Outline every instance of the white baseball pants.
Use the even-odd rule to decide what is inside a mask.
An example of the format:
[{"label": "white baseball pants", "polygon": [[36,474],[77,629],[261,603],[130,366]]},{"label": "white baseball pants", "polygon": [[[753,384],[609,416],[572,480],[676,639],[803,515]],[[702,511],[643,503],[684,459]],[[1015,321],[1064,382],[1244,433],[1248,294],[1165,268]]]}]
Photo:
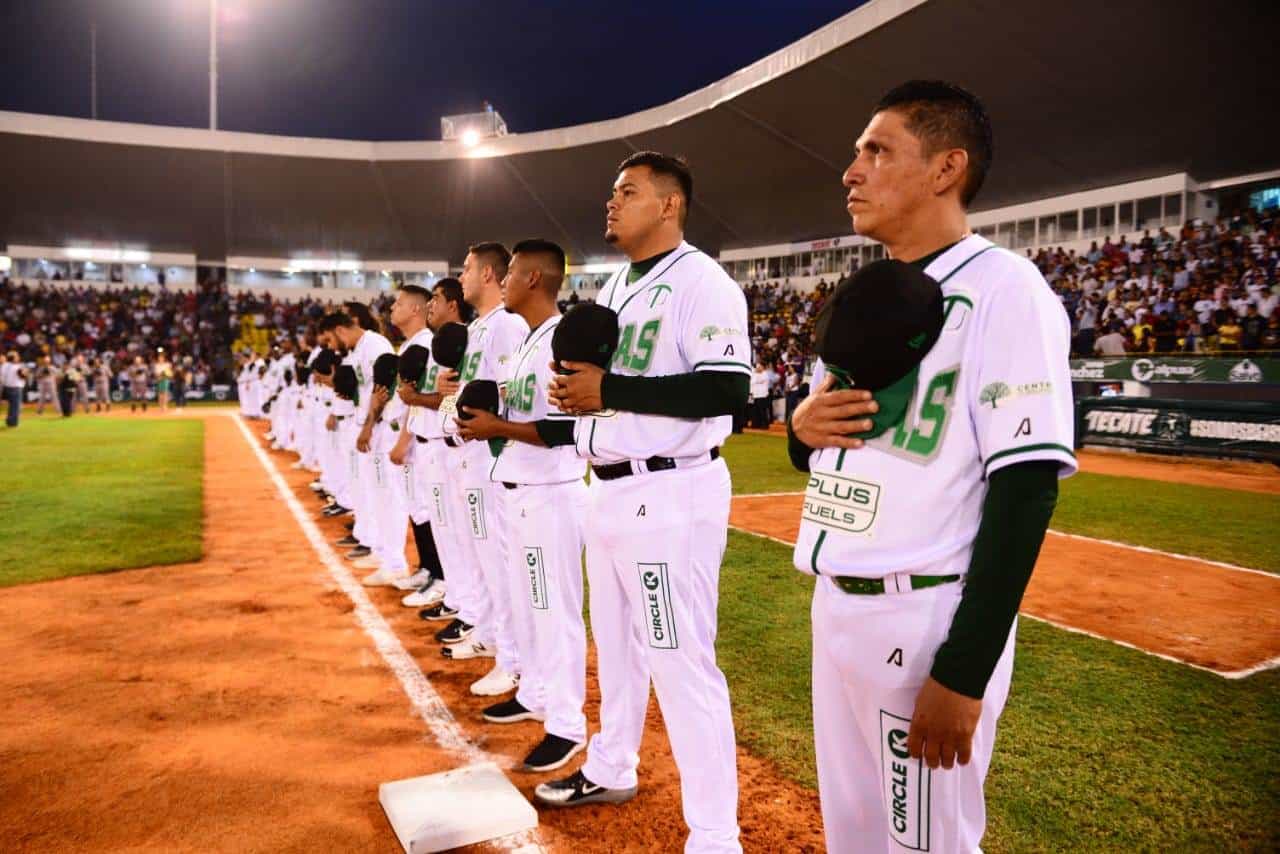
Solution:
[{"label": "white baseball pants", "polygon": [[827,846],[831,854],[917,851],[978,853],[985,826],[983,783],[990,764],[997,723],[1007,697],[1011,677],[1016,623],[986,690],[969,764],[934,770],[907,753],[907,737],[917,695],[931,669],[935,652],[945,639],[961,596],[959,582],[900,594],[848,595],[827,578],[817,579],[812,608],[813,646],[813,708],[819,789]]},{"label": "white baseball pants", "polygon": [[734,732],[727,684],[715,658],[719,571],[726,544],[730,497],[730,475],[723,459],[700,466],[603,481],[592,478],[586,543],[592,632],[597,645],[602,730],[591,739],[583,772],[593,783],[610,788],[635,787],[650,681],[654,684],[681,780],[684,819],[690,830],[686,852],[741,852],[737,819],[738,786]]},{"label": "white baseball pants", "polygon": [[516,698],[523,706],[544,716],[546,733],[579,742],[586,740],[585,695],[586,638],[582,612],[583,583],[582,560],[583,539],[582,528],[588,501],[587,486],[582,480],[562,484],[522,486],[510,490],[498,484],[497,492],[506,524],[508,576],[511,592],[511,620],[515,641],[519,647],[522,670]]}]

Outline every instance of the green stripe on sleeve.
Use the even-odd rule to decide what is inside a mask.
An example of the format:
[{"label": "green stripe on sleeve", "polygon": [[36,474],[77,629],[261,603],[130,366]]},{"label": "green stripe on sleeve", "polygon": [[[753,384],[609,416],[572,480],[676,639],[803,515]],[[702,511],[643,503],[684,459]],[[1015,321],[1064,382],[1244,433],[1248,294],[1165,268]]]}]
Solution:
[{"label": "green stripe on sleeve", "polygon": [[1074,459],[1075,455],[1073,450],[1063,445],[1056,443],[1039,443],[1015,448],[1008,449],[997,452],[987,459],[984,464],[984,473],[989,472],[992,463],[1007,456],[1045,451],[1054,451],[1062,453]]}]

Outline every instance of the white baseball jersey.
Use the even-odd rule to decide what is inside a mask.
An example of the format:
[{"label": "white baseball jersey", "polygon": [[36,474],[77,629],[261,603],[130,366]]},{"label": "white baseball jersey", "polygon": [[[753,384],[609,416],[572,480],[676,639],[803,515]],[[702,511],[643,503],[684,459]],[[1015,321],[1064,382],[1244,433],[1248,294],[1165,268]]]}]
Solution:
[{"label": "white baseball jersey", "polygon": [[[411,409],[407,407],[396,393],[396,389],[392,387],[390,398],[384,408],[382,415],[382,425],[390,425],[391,421],[397,423],[397,431],[407,417],[411,416]],[[430,330],[425,327],[410,338],[404,341],[397,352],[402,355],[410,346],[418,345],[424,347],[429,351],[432,338]]]},{"label": "white baseball jersey", "polygon": [[[601,291],[598,302],[617,312],[621,335],[610,371],[622,375],[665,376],[701,371],[738,373],[748,377],[752,372],[746,301],[742,290],[716,261],[684,241],[635,283],[627,283],[629,265],[617,271]],[[689,419],[609,410],[579,418],[574,428],[577,453],[599,464],[652,457],[695,458],[722,444],[732,431],[732,415],[703,419]],[[659,340],[674,342],[675,346],[657,346]]]},{"label": "white baseball jersey", "polygon": [[[520,316],[509,312],[500,304],[483,317],[478,317],[469,325],[466,351],[458,370],[460,384],[464,386],[467,382],[478,379],[495,381],[498,385],[500,394],[504,388],[511,358],[529,332],[528,326]],[[451,435],[457,434],[452,407],[442,407],[440,411],[446,433]]]},{"label": "white baseball jersey", "polygon": [[[1068,365],[1069,319],[1034,264],[979,237],[970,235],[934,260],[924,271],[941,283],[946,315],[940,339],[921,362],[916,390],[902,423],[856,450],[820,449],[810,454],[811,471],[794,558],[796,568],[809,574],[878,577],[902,571],[924,574],[964,573],[979,526],[986,478],[1001,467],[1030,460],[1051,460],[1060,463],[1060,478],[1076,471],[1072,393]],[[824,371],[820,363],[814,372],[813,387],[821,383]]]},{"label": "white baseball jersey", "polygon": [[373,384],[373,365],[379,356],[394,351],[389,341],[379,333],[366,330],[349,355],[349,362],[355,370],[358,390],[358,403],[356,413],[356,424],[363,425],[367,417],[369,400],[372,394]]},{"label": "white baseball jersey", "polygon": [[[504,417],[514,422],[525,423],[546,419],[572,422],[574,418],[549,405],[547,398],[547,389],[554,375],[550,365],[553,358],[551,344],[554,331],[562,318],[557,313],[529,333],[512,357],[506,381],[503,409]],[[491,468],[491,479],[496,482],[509,482],[528,485],[562,483],[582,479],[585,468],[583,461],[570,446],[549,448],[508,440]]]},{"label": "white baseball jersey", "polygon": [[[410,429],[418,436],[425,439],[442,439],[445,434],[440,410],[426,407],[412,407],[412,413],[410,421]],[[441,367],[432,357],[428,359],[421,379],[418,385],[418,392],[429,393],[434,391],[436,379]]]}]

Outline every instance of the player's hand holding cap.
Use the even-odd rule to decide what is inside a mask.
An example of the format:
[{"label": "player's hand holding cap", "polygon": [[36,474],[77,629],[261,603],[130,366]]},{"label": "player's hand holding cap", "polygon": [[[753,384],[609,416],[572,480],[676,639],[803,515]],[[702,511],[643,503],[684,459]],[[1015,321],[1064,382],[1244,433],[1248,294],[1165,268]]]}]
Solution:
[{"label": "player's hand holding cap", "polygon": [[458,419],[465,421],[474,416],[464,411],[468,408],[486,411],[496,415],[499,410],[499,392],[497,384],[492,380],[472,380],[465,385],[459,394],[457,400]]},{"label": "player's hand holding cap", "polygon": [[943,325],[943,298],[938,282],[911,264],[887,258],[867,265],[840,284],[821,309],[815,321],[815,349],[840,390],[854,388],[870,391],[879,408],[871,417],[872,428],[862,434],[863,438],[874,438],[902,421],[914,390],[920,363],[937,341]]},{"label": "player's hand holding cap", "polygon": [[399,360],[395,353],[383,353],[376,358],[373,367],[373,380],[375,385],[389,390],[394,388],[396,384]]},{"label": "player's hand holding cap", "polygon": [[334,370],[333,388],[336,394],[348,400],[354,401],[357,393],[357,384],[354,369],[350,364],[338,364]]},{"label": "player's hand holding cap", "polygon": [[399,379],[403,382],[415,385],[419,382],[427,364],[430,354],[426,347],[416,344],[407,348],[399,355],[398,370]]},{"label": "player's hand holding cap", "polygon": [[593,303],[582,303],[569,310],[557,325],[552,335],[552,351],[557,373],[566,374],[573,373],[562,366],[566,362],[582,362],[592,364],[607,371],[617,347],[619,332],[619,325],[616,312],[605,306]]},{"label": "player's hand holding cap", "polygon": [[456,369],[461,362],[466,349],[468,333],[467,327],[460,323],[447,323],[434,333],[431,348],[432,358],[441,366],[450,369]]}]

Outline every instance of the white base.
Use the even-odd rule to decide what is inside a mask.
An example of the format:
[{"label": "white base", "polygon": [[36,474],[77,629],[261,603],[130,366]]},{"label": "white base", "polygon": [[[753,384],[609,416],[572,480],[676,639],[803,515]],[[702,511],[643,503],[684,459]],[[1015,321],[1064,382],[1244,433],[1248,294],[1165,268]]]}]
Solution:
[{"label": "white base", "polygon": [[446,772],[380,784],[379,800],[406,854],[443,851],[533,829],[538,823],[536,810],[493,763],[481,763]]}]

